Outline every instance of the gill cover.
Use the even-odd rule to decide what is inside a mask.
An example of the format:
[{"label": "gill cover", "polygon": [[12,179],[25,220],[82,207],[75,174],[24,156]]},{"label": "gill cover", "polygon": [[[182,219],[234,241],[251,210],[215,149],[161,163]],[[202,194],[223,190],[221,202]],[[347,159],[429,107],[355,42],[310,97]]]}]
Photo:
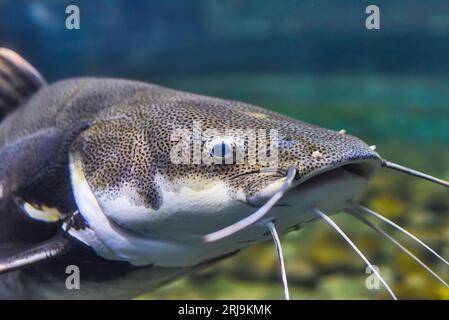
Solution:
[{"label": "gill cover", "polygon": [[151,265],[155,264],[161,266],[191,266],[196,264],[196,255],[187,256],[185,259],[180,259],[180,255],[175,253],[182,252],[182,246],[160,237],[157,235],[146,234],[145,237],[138,233],[121,226],[107,216],[105,213],[87,180],[85,174],[85,170],[80,154],[75,151],[70,153],[69,166],[72,187],[75,200],[80,213],[87,223],[86,226],[80,229],[68,229],[69,234],[93,248],[98,255],[104,258],[112,260],[126,261],[137,266]]}]

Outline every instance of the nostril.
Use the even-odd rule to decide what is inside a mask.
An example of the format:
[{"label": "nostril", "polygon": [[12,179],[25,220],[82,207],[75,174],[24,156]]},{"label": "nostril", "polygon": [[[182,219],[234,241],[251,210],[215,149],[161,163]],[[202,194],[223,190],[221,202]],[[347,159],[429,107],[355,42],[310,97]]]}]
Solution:
[{"label": "nostril", "polygon": [[315,151],[312,153],[312,157],[316,159],[317,160],[321,160],[323,158],[323,154],[319,151]]}]

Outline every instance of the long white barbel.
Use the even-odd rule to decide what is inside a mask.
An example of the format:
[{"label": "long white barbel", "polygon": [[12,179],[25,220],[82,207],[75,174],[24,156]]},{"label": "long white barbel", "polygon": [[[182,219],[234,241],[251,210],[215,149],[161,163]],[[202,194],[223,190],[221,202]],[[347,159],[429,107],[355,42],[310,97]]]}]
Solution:
[{"label": "long white barbel", "polygon": [[289,290],[288,285],[286,272],[283,254],[282,248],[279,237],[277,231],[273,222],[269,222],[267,225],[268,230],[269,229],[276,247],[278,258],[279,265],[280,267],[282,280],[284,291],[284,295],[286,300],[290,300]]},{"label": "long white barbel", "polygon": [[315,207],[314,211],[324,220],[343,238],[354,250],[359,256],[367,265],[379,279],[384,286],[390,294],[395,301],[397,298],[392,290],[377,270],[373,266],[365,256],[352,241],[341,229],[335,222],[319,209]]},{"label": "long white barbel", "polygon": [[352,211],[350,214],[372,229],[379,233],[389,240],[401,249],[405,253],[413,259],[424,268],[441,283],[449,289],[449,286],[438,274],[429,267],[421,260],[417,257],[400,243],[379,226],[375,225],[368,220],[364,217],[360,213]]}]

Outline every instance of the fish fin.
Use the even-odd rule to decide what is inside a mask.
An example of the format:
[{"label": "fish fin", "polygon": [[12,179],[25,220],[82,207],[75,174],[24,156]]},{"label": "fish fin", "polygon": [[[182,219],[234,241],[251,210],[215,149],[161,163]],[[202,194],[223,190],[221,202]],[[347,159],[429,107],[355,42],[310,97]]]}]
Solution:
[{"label": "fish fin", "polygon": [[31,182],[36,176],[41,175],[49,164],[59,161],[60,156],[60,148],[64,138],[61,130],[54,128],[47,128],[21,138],[14,142],[8,144],[4,147],[0,149],[0,188],[2,192],[0,194],[4,198],[16,193],[25,186]]},{"label": "fish fin", "polygon": [[63,197],[66,192],[60,187],[64,184],[66,166],[60,164],[64,162],[64,153],[60,151],[64,140],[63,132],[54,128],[47,128],[19,139],[0,149],[0,232],[6,232],[6,225],[10,223],[14,215],[11,210],[11,205],[22,206],[22,211],[35,220],[36,213],[42,217],[36,220],[57,221],[56,208],[62,208],[60,203],[70,201]]},{"label": "fish fin", "polygon": [[4,48],[0,48],[0,120],[7,114],[26,101],[46,83],[45,79],[42,76],[37,70],[17,53],[9,49]]},{"label": "fish fin", "polygon": [[70,242],[61,236],[59,236],[38,244],[2,244],[0,247],[0,274],[10,272],[25,267],[48,261],[57,257],[62,256],[69,252],[71,248]]}]

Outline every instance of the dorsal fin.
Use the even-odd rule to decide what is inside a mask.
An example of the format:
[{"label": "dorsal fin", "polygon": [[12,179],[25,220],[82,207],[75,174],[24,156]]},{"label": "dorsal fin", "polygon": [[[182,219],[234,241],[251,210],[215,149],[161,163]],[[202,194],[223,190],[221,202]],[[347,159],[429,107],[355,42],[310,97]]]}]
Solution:
[{"label": "dorsal fin", "polygon": [[28,266],[43,262],[63,255],[70,251],[71,246],[69,241],[61,236],[59,236],[42,243],[33,245],[28,245],[18,244],[10,245],[2,244],[0,247],[0,274],[9,272]]},{"label": "dorsal fin", "polygon": [[43,86],[47,83],[40,73],[30,64],[18,54],[10,49],[0,48],[0,119],[23,103]]}]

